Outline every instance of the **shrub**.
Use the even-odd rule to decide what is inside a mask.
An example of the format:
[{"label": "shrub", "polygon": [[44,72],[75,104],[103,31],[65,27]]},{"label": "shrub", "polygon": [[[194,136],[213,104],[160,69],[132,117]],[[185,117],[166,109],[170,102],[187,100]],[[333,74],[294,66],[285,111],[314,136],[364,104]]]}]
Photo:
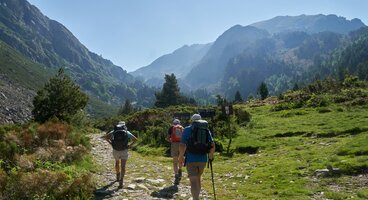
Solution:
[{"label": "shrub", "polygon": [[156,147],[163,146],[167,145],[167,141],[165,139],[167,132],[166,130],[159,126],[148,126],[146,131],[140,134],[139,136],[139,140],[140,140],[142,144],[149,145],[155,145]]},{"label": "shrub", "polygon": [[216,139],[214,139],[215,145],[215,150],[216,152],[220,152],[220,153],[224,151],[224,147],[222,146],[224,146],[222,142],[220,140]]},{"label": "shrub", "polygon": [[241,125],[245,125],[251,121],[251,114],[244,109],[235,109],[235,112],[234,112],[237,118],[237,123]]},{"label": "shrub", "polygon": [[307,106],[312,107],[322,107],[326,106],[330,104],[330,101],[327,96],[323,95],[319,95],[313,94],[312,95],[308,101],[307,102]]},{"label": "shrub", "polygon": [[6,161],[4,162],[13,161],[14,157],[14,155],[20,151],[17,144],[11,141],[1,141],[0,144],[0,159],[2,159]]},{"label": "shrub", "polygon": [[318,113],[325,113],[332,112],[332,110],[328,108],[319,108],[317,109]]},{"label": "shrub", "polygon": [[85,174],[80,177],[75,179],[65,192],[64,194],[64,198],[69,199],[93,199],[93,192],[95,188],[91,177],[89,174]]},{"label": "shrub", "polygon": [[52,139],[57,140],[62,139],[64,140],[68,135],[68,134],[71,130],[71,126],[61,122],[53,122],[49,121],[41,125],[37,128],[37,131],[39,139],[43,142],[46,140]]},{"label": "shrub", "polygon": [[256,154],[258,152],[259,148],[258,146],[237,146],[235,150],[237,151],[235,152],[241,153]]}]

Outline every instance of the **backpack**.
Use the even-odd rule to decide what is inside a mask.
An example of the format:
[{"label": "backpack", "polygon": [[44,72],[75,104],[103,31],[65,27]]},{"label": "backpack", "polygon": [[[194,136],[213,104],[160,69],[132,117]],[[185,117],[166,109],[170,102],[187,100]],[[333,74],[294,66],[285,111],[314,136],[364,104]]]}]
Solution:
[{"label": "backpack", "polygon": [[208,128],[208,122],[204,120],[197,120],[192,123],[192,129],[187,148],[188,152],[195,154],[206,154],[210,152],[211,147],[211,143],[210,138],[211,138],[209,129]]},{"label": "backpack", "polygon": [[112,134],[112,140],[111,138],[112,143],[112,146],[114,150],[120,151],[124,150],[128,148],[128,134],[125,126],[116,126],[115,125],[114,130]]},{"label": "backpack", "polygon": [[173,125],[171,135],[171,141],[174,142],[180,142],[181,140],[182,135],[184,128],[179,124],[175,125]]}]

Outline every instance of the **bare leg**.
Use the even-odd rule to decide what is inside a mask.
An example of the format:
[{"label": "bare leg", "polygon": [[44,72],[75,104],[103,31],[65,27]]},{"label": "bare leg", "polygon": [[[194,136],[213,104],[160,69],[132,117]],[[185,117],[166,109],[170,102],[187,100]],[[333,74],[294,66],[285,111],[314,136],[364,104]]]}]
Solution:
[{"label": "bare leg", "polygon": [[178,173],[178,157],[173,157],[173,164],[174,174],[177,175]]},{"label": "bare leg", "polygon": [[120,174],[121,172],[121,178],[119,183],[119,187],[120,185],[122,188],[123,183],[124,175],[125,177],[126,168],[126,164],[127,160],[125,160],[121,159],[121,169]]},{"label": "bare leg", "polygon": [[115,165],[116,177],[116,181],[119,181],[120,179],[120,167],[119,162],[120,164],[119,160],[115,160]]},{"label": "bare leg", "polygon": [[193,200],[199,200],[200,188],[201,190],[200,176],[191,176],[190,178],[189,176],[191,187],[191,191]]}]

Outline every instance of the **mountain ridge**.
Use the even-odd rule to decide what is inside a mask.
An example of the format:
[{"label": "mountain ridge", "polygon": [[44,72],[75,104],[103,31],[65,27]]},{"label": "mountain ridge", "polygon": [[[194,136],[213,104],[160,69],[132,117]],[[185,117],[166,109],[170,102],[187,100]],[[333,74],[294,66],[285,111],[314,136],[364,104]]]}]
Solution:
[{"label": "mountain ridge", "polygon": [[[256,67],[247,67],[248,64],[258,62],[257,66],[262,63],[269,65],[284,66],[284,69],[277,70],[281,73],[274,81],[277,81],[281,77],[286,77],[290,81],[295,81],[295,76],[305,73],[308,68],[326,57],[335,48],[343,44],[344,37],[348,37],[348,33],[366,26],[361,20],[356,18],[349,20],[343,17],[339,17],[333,14],[327,15],[320,14],[316,15],[279,16],[245,26],[239,25],[235,25],[223,32],[213,43],[211,47],[203,57],[181,81],[187,83],[188,90],[204,89],[227,96],[236,89],[243,90],[242,95],[248,96],[251,90],[241,88],[248,86],[240,85],[239,79],[245,79],[238,76],[249,69],[258,70]],[[254,96],[257,84],[270,78],[271,77],[259,76],[259,79],[255,80],[252,92]],[[243,63],[236,64],[238,70],[229,69],[235,67],[234,63],[246,61],[242,58],[249,58],[251,62],[247,64]],[[286,69],[291,70],[293,73],[287,76],[282,72]],[[287,89],[287,86],[281,89],[276,91]],[[289,82],[288,87],[293,84]],[[151,73],[156,73],[153,69]]]},{"label": "mountain ridge", "polygon": [[[52,70],[56,70],[57,68],[64,67],[66,71],[86,93],[107,104],[118,105],[128,98],[133,101],[137,101],[138,105],[150,106],[153,103],[148,103],[152,97],[145,96],[146,92],[140,92],[140,90],[148,90],[144,84],[137,80],[124,69],[114,64],[110,61],[90,51],[62,24],[43,15],[38,8],[23,0],[3,0],[0,5],[0,39],[12,48],[31,60],[41,64],[46,68]],[[153,91],[146,94],[154,94]]]},{"label": "mountain ridge", "polygon": [[207,44],[199,44],[185,45],[177,49],[171,53],[161,56],[148,65],[140,68],[130,73],[134,76],[141,79],[149,85],[161,88],[165,74],[169,74],[174,73],[178,79],[185,77],[192,67],[194,65],[201,59],[208,50],[213,43],[209,43]]}]

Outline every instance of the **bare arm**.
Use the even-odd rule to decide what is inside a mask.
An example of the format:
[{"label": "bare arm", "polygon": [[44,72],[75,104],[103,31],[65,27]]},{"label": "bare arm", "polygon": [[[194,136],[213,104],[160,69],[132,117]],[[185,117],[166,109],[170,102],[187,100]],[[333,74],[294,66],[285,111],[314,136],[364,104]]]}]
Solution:
[{"label": "bare arm", "polygon": [[209,159],[212,160],[213,160],[215,151],[215,144],[213,141],[211,144],[211,148],[209,154]]},{"label": "bare arm", "polygon": [[128,145],[128,148],[132,147],[138,140],[132,133],[132,139],[131,137],[132,142]]},{"label": "bare arm", "polygon": [[172,127],[170,127],[167,132],[167,135],[165,139],[166,141],[171,142],[171,135]]},{"label": "bare arm", "polygon": [[110,144],[112,144],[111,137],[111,135],[113,131],[110,131],[110,132],[100,137],[105,140]]}]

